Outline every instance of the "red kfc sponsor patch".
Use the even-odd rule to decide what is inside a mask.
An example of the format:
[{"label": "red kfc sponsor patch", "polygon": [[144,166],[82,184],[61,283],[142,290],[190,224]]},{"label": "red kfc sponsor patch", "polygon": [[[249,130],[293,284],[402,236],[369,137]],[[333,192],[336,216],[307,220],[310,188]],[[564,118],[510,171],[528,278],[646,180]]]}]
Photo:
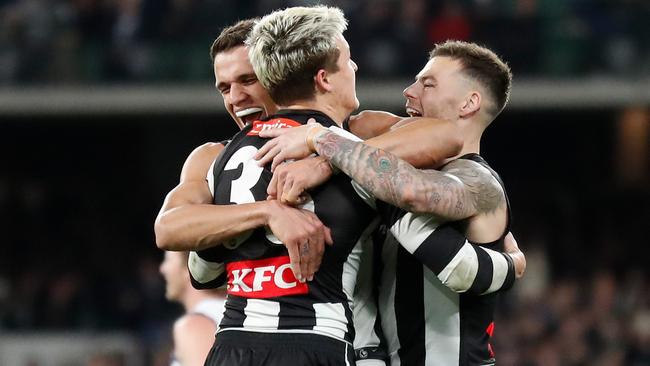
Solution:
[{"label": "red kfc sponsor patch", "polygon": [[301,126],[300,123],[290,119],[284,118],[274,118],[267,121],[254,121],[252,129],[246,134],[249,136],[257,136],[261,131],[270,129],[279,128],[287,128]]},{"label": "red kfc sponsor patch", "polygon": [[303,294],[309,293],[309,289],[307,283],[301,283],[295,277],[290,265],[290,260],[288,256],[280,256],[266,259],[241,261],[228,263],[226,266],[228,274],[228,285],[227,290],[229,294],[250,298],[267,298]]}]

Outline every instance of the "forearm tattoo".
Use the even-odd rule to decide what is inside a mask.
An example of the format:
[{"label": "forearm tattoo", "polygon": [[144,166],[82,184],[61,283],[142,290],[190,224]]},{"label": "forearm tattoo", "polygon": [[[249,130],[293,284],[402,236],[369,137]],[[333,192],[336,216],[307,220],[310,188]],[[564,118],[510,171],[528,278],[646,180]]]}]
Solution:
[{"label": "forearm tattoo", "polygon": [[431,213],[451,219],[462,219],[483,211],[495,210],[503,198],[493,189],[488,189],[488,195],[481,194],[490,183],[483,174],[464,172],[463,167],[455,166],[457,174],[463,173],[461,177],[451,172],[446,173],[434,170],[419,170],[386,151],[344,138],[332,132],[327,132],[315,136],[313,140],[317,152],[328,159],[334,165],[379,199],[412,212]]}]

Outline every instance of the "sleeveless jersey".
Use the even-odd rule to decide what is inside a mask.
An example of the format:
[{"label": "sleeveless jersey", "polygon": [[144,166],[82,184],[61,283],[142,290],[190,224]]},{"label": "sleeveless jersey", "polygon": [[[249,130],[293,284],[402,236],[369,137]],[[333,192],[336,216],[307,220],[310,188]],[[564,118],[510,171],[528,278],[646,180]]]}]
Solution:
[{"label": "sleeveless jersey", "polygon": [[[331,229],[334,245],[326,246],[321,265],[313,280],[305,283],[298,282],[291,271],[287,249],[266,227],[252,230],[222,245],[205,250],[191,253],[189,264],[193,285],[198,288],[213,288],[228,283],[228,297],[219,332],[237,330],[273,333],[311,333],[327,336],[351,343],[354,337],[351,304],[359,261],[352,249],[372,232],[370,226],[377,215],[355,194],[349,178],[343,175],[336,175],[325,184],[310,191],[311,199],[303,208],[313,210],[323,223]],[[253,157],[267,140],[259,138],[258,134],[262,129],[295,127],[305,123],[311,117],[324,126],[332,126],[334,121],[318,111],[288,110],[248,125],[227,145],[214,165],[214,204],[239,204],[265,200],[267,186],[272,177],[269,167],[259,167]]]},{"label": "sleeveless jersey", "polygon": [[[489,341],[494,329],[493,319],[497,294],[511,287],[514,281],[514,266],[511,258],[503,252],[503,239],[509,231],[510,221],[510,207],[508,202],[508,222],[502,237],[495,242],[478,244],[468,242],[464,236],[464,221],[441,224],[434,216],[413,214],[381,202],[376,202],[388,232],[386,239],[378,250],[381,254],[381,271],[379,291],[379,312],[392,366],[407,365],[429,365],[436,366],[463,365],[494,365],[495,359]],[[478,154],[468,154],[459,158],[473,160],[488,169],[503,187],[501,179]]]}]

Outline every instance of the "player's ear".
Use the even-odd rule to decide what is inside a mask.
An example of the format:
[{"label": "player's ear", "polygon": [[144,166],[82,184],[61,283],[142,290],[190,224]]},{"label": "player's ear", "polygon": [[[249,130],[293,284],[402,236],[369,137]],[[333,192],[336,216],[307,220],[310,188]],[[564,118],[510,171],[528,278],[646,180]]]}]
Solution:
[{"label": "player's ear", "polygon": [[480,110],[482,98],[480,93],[477,91],[472,91],[466,96],[460,109],[460,117],[465,118],[470,116],[476,113]]},{"label": "player's ear", "polygon": [[332,91],[332,85],[331,85],[328,71],[324,69],[319,69],[314,78],[314,84],[317,91],[323,93]]}]

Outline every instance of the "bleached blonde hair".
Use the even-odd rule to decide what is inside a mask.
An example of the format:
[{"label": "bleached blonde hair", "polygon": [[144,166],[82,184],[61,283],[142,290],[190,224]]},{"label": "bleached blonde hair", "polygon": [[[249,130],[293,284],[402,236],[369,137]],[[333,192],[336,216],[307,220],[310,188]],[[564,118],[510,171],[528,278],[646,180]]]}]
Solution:
[{"label": "bleached blonde hair", "polygon": [[314,77],[320,68],[335,73],[338,69],[337,62],[340,52],[336,43],[337,39],[347,28],[347,22],[341,10],[335,7],[316,6],[312,7],[294,7],[276,11],[264,17],[255,25],[246,42],[249,48],[249,57],[258,79],[269,92],[272,99],[279,105],[288,105],[295,101],[312,99],[315,94]]}]

